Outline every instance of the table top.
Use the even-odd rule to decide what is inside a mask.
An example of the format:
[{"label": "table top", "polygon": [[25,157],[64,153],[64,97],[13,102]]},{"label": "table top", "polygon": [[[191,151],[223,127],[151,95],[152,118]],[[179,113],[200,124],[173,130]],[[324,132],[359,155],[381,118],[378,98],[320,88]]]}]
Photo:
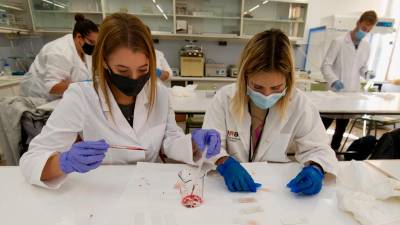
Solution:
[{"label": "table top", "polygon": [[235,82],[237,78],[233,77],[209,77],[205,76],[199,77],[194,77],[176,76],[171,76],[171,81],[206,81],[223,82]]},{"label": "table top", "polygon": [[[338,93],[330,91],[314,91],[310,92],[304,92],[307,97],[312,101],[320,112],[324,114],[342,114],[351,115],[355,114],[392,115],[400,114],[400,93],[364,93],[340,92]],[[172,101],[172,106],[175,112],[180,113],[205,113],[212,100],[212,96],[208,97],[207,94],[213,91],[198,90],[190,96],[184,97],[178,97],[171,95]],[[50,111],[54,109],[60,100],[55,100],[37,108]]]},{"label": "table top", "polygon": [[[337,208],[336,195],[336,187],[334,182],[327,182],[319,195],[309,197],[292,194],[285,186],[288,181],[298,173],[300,165],[296,163],[275,164],[269,163],[259,163],[243,164],[252,175],[256,181],[263,184],[263,188],[256,193],[235,193],[227,191],[222,177],[215,173],[210,174],[205,178],[204,195],[204,205],[194,209],[187,209],[180,204],[180,193],[174,186],[178,180],[177,171],[190,168],[186,165],[180,164],[170,164],[138,163],[138,165],[124,166],[102,166],[97,169],[86,174],[70,174],[63,186],[57,190],[49,190],[30,185],[24,179],[18,167],[0,167],[1,192],[0,211],[1,224],[16,225],[36,224],[47,225],[127,224],[154,225],[158,224],[177,225],[192,224],[265,224],[283,224],[282,220],[305,220],[307,225],[331,224],[358,225],[350,214],[342,212]],[[395,166],[399,168],[400,160],[396,160]],[[347,162],[340,162],[341,167]],[[250,223],[255,221],[259,223]]]},{"label": "table top", "polygon": [[24,78],[24,76],[0,76],[0,87],[10,86],[12,85],[16,85],[20,83]]},{"label": "table top", "polygon": [[343,92],[321,91],[314,91],[310,92],[305,92],[305,95],[315,104],[317,108],[321,113],[328,114],[369,114],[382,115],[387,114],[391,115],[400,114],[400,93],[376,92],[372,93],[368,92],[364,93],[356,92]]},{"label": "table top", "polygon": [[[235,77],[217,77],[219,76],[211,77],[204,76],[202,77],[195,77],[175,76],[171,76],[171,81],[205,81],[210,82],[208,81],[221,82],[235,82],[237,78]],[[315,81],[310,79],[302,78],[296,78],[296,82],[301,83],[319,83]]]}]

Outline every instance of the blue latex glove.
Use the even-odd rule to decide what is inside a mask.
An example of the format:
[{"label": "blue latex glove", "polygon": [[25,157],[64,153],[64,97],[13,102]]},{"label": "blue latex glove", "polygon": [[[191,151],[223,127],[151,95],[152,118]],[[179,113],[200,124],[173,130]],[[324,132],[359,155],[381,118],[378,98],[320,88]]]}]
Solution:
[{"label": "blue latex glove", "polygon": [[240,163],[230,156],[225,162],[217,167],[217,171],[224,177],[225,183],[229,190],[229,191],[234,192],[256,192],[257,188],[261,187],[261,184],[257,183],[255,183],[250,174],[242,167]]},{"label": "blue latex glove", "polygon": [[96,168],[100,166],[101,163],[105,156],[105,153],[110,146],[103,140],[99,141],[83,141],[76,143],[71,146],[70,150],[65,152],[61,153],[60,158],[60,166],[62,171],[66,174],[73,172],[85,173]]},{"label": "blue latex glove", "polygon": [[158,68],[156,68],[156,74],[158,78],[160,78],[162,73],[162,71]]},{"label": "blue latex glove", "polygon": [[297,193],[302,193],[306,195],[313,195],[319,193],[322,187],[322,183],[324,178],[324,176],[321,170],[315,166],[309,165],[311,166],[304,167],[300,173],[293,179],[287,184],[287,187],[291,189],[292,192]]},{"label": "blue latex glove", "polygon": [[335,91],[339,91],[343,89],[344,88],[344,84],[339,80],[337,80],[333,82],[331,86]]},{"label": "blue latex glove", "polygon": [[203,152],[206,148],[206,146],[208,146],[206,156],[207,160],[208,159],[220,153],[221,143],[220,133],[213,129],[197,129],[192,132],[192,139],[196,145],[197,148]]}]

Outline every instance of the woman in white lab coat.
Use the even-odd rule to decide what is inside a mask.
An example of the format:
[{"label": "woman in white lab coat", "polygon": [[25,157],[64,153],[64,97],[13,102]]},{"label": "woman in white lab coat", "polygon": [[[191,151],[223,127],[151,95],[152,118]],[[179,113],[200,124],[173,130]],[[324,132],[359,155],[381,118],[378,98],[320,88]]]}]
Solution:
[{"label": "woman in white lab coat", "polygon": [[91,79],[91,68],[92,60],[91,55],[94,49],[98,33],[98,26],[90,20],[86,19],[80,13],[75,16],[76,21],[72,34],[68,34],[62,37],[48,43],[44,46],[36,57],[27,74],[27,79],[21,82],[21,92],[23,96],[45,98],[49,100],[61,97],[64,92],[68,87],[70,83],[82,81]]},{"label": "woman in white lab coat", "polygon": [[[220,145],[220,136],[215,130],[196,130],[190,135],[185,135],[176,124],[167,88],[157,83],[155,53],[150,34],[146,29],[144,24],[135,16],[118,12],[109,16],[102,23],[98,39],[98,43],[93,54],[93,82],[80,82],[71,84],[39,135],[31,141],[28,152],[23,155],[20,161],[20,166],[25,177],[32,184],[50,188],[58,188],[67,175],[72,172],[84,173],[97,168],[101,164],[127,164],[141,161],[154,162],[158,159],[160,148],[169,158],[194,165],[194,155],[207,147],[207,158],[219,153]],[[140,150],[126,150],[123,146],[129,146]]]},{"label": "woman in white lab coat", "polygon": [[327,136],[317,110],[305,95],[295,87],[294,65],[292,59],[291,46],[288,37],[279,30],[273,29],[256,34],[247,44],[242,54],[239,66],[239,76],[236,84],[225,86],[218,91],[206,113],[204,120],[203,129],[215,129],[221,134],[221,153],[217,156],[212,158],[230,191],[255,191],[259,186],[239,163],[264,161],[273,162],[288,162],[294,160],[288,157],[288,153],[294,153],[294,159],[301,163],[304,167],[297,177],[287,185],[294,192],[309,195],[318,193],[322,186],[323,179],[326,173],[335,175],[337,171],[337,160],[333,151],[329,146]]}]

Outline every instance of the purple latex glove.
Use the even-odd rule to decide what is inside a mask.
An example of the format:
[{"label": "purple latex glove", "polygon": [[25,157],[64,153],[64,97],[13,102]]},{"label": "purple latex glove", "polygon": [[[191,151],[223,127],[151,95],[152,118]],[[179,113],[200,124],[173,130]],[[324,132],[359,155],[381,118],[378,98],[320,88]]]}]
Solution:
[{"label": "purple latex glove", "polygon": [[97,141],[83,141],[76,143],[71,146],[70,150],[65,152],[61,153],[60,158],[60,166],[62,171],[66,174],[73,172],[85,173],[91,170],[95,169],[100,166],[101,163],[105,156],[105,153],[110,146],[103,140]]},{"label": "purple latex glove", "polygon": [[208,159],[220,153],[221,143],[220,133],[213,129],[197,129],[192,132],[192,139],[196,145],[196,146],[199,150],[203,152],[206,148],[206,146],[208,146],[206,156],[207,160]]}]

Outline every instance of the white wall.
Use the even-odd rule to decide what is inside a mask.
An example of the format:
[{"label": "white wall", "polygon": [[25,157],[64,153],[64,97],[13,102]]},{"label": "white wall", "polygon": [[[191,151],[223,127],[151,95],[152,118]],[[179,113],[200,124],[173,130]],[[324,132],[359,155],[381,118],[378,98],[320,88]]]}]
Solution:
[{"label": "white wall", "polygon": [[385,14],[387,6],[391,0],[308,0],[309,3],[308,8],[306,23],[306,37],[308,34],[308,29],[311,28],[316,27],[321,25],[320,20],[325,17],[330,16],[334,14],[352,14],[361,15],[362,12],[369,10],[375,10],[379,16],[383,16]]}]

